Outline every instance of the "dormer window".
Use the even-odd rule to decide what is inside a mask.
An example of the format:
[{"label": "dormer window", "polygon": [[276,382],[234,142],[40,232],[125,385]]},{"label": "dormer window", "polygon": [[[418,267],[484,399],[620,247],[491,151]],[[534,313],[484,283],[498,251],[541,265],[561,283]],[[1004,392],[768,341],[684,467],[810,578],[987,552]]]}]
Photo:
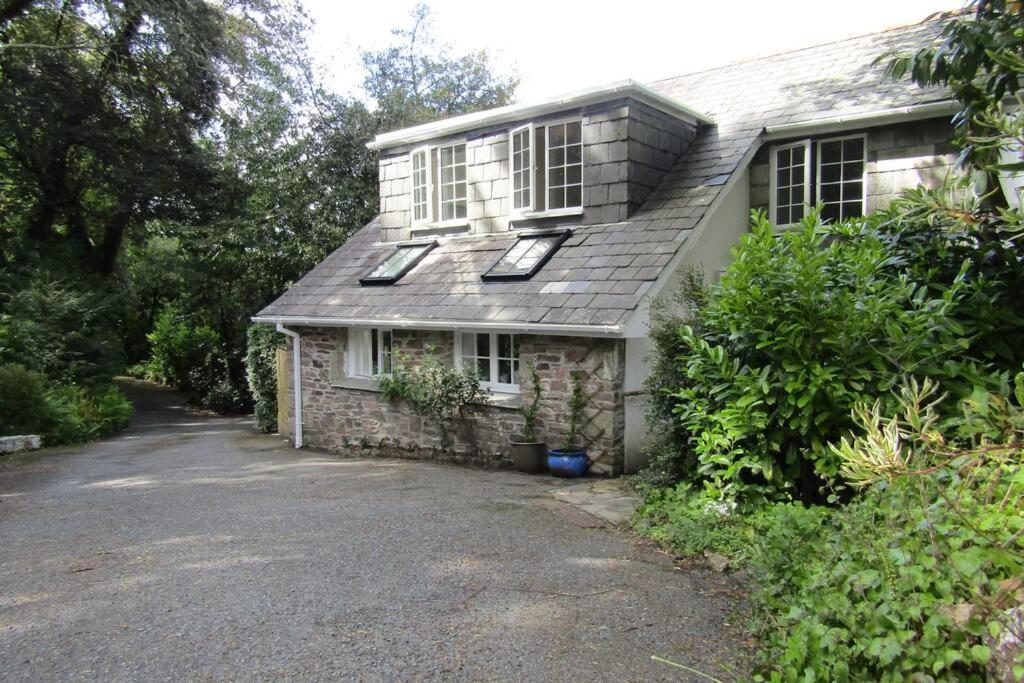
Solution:
[{"label": "dormer window", "polygon": [[467,218],[466,146],[462,143],[438,148],[439,157],[440,195],[440,217],[442,222]]},{"label": "dormer window", "polygon": [[580,120],[547,125],[547,209],[554,210],[582,206],[582,159],[581,124]]},{"label": "dormer window", "polygon": [[774,226],[784,228],[799,222],[806,214],[811,201],[822,204],[821,219],[833,222],[863,216],[865,211],[866,135],[861,134],[813,141],[809,139],[775,146],[770,149],[770,216]]},{"label": "dormer window", "polygon": [[534,166],[533,159],[533,127],[529,125],[513,130],[510,134],[511,186],[512,212],[523,212],[533,210],[534,206],[533,187]]},{"label": "dormer window", "polygon": [[580,119],[542,124],[531,124],[511,130],[509,134],[510,209],[513,217],[530,218],[537,215],[559,215],[580,214],[582,207],[582,168],[583,164],[582,125]]},{"label": "dormer window", "polygon": [[467,163],[465,142],[431,148],[420,148],[410,153],[411,181],[411,217],[413,226],[428,224],[438,221],[442,223],[464,221],[467,217]]},{"label": "dormer window", "polygon": [[432,206],[429,159],[429,151],[426,147],[413,152],[411,156],[412,178],[412,201],[413,225],[428,223],[432,220]]},{"label": "dormer window", "polygon": [[360,279],[360,285],[385,285],[395,283],[416,266],[423,257],[435,246],[436,242],[405,244],[399,246],[383,261],[373,268],[367,275]]}]

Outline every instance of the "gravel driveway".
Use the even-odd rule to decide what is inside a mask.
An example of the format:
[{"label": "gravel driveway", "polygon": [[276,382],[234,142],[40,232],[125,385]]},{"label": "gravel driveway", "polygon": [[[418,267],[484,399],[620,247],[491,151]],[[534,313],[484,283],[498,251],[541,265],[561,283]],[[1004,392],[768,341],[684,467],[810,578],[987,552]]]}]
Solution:
[{"label": "gravel driveway", "polygon": [[54,449],[0,459],[0,677],[5,680],[84,679],[193,679],[340,678],[366,680],[708,680],[650,659],[655,654],[725,680],[735,679],[735,644],[729,640],[729,586],[720,575],[676,569],[669,560],[621,532],[583,528],[537,505],[558,482],[553,479],[403,461],[341,459],[330,455],[289,449],[278,437],[255,435],[247,419],[196,417],[178,407],[173,393],[134,387],[139,412],[129,432],[81,449]]}]

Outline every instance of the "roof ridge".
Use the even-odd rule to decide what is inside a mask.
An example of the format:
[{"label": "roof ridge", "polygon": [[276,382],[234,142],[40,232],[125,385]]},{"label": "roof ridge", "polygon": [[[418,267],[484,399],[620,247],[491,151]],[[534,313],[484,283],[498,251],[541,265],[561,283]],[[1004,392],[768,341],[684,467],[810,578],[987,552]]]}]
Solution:
[{"label": "roof ridge", "polygon": [[770,59],[786,55],[793,55],[805,51],[819,49],[823,47],[899,31],[921,26],[964,13],[964,8],[935,12],[917,22],[894,26],[879,30],[815,44],[801,48],[740,59],[715,66],[690,72],[686,72],[648,82],[645,84],[651,86],[685,77],[722,70],[741,65]]}]

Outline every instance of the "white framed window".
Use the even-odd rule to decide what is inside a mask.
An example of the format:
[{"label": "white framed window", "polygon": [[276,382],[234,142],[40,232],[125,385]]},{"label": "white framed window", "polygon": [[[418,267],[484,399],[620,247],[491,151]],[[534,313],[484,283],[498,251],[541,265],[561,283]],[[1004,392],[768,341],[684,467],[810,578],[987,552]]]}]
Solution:
[{"label": "white framed window", "polygon": [[864,216],[865,207],[866,136],[861,134],[821,140],[817,142],[817,165],[816,172],[817,182],[816,201],[823,205],[821,216],[823,220],[837,221]]},{"label": "white framed window", "polygon": [[391,373],[393,360],[393,335],[391,330],[375,328],[350,328],[348,338],[348,376],[367,379]]},{"label": "white framed window", "polygon": [[410,155],[410,162],[412,185],[411,205],[412,209],[412,225],[417,225],[428,223],[432,220],[433,207],[429,161],[430,153],[428,148],[424,147],[413,151]]},{"label": "white framed window", "polygon": [[547,190],[546,210],[558,210],[582,206],[582,122],[578,120],[548,123],[545,132],[546,146],[545,183]]},{"label": "white framed window", "polygon": [[467,184],[466,147],[465,142],[438,147],[439,206],[440,210],[440,221],[445,222],[458,220],[467,218]]},{"label": "white framed window", "polygon": [[771,147],[769,151],[770,156],[769,209],[772,224],[777,227],[785,227],[799,222],[806,214],[810,201],[810,187],[811,147],[809,139],[794,143]]},{"label": "white framed window", "polygon": [[511,209],[513,213],[531,211],[535,207],[533,185],[534,185],[535,157],[533,149],[534,131],[532,124],[511,130],[509,138],[510,182]]},{"label": "white framed window", "polygon": [[456,355],[457,367],[461,369],[474,368],[482,386],[501,392],[519,392],[519,339],[517,335],[504,333],[461,332],[456,334]]}]

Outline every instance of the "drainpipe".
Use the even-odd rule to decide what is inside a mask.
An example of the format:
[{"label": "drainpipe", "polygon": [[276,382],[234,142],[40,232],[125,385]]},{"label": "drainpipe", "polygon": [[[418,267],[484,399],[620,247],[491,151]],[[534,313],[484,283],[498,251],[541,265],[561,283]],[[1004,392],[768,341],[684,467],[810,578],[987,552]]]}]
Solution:
[{"label": "drainpipe", "polygon": [[296,332],[287,328],[281,323],[277,323],[276,329],[292,339],[293,355],[294,417],[294,448],[301,448],[303,444],[302,422],[302,397],[301,378],[300,335]]}]

